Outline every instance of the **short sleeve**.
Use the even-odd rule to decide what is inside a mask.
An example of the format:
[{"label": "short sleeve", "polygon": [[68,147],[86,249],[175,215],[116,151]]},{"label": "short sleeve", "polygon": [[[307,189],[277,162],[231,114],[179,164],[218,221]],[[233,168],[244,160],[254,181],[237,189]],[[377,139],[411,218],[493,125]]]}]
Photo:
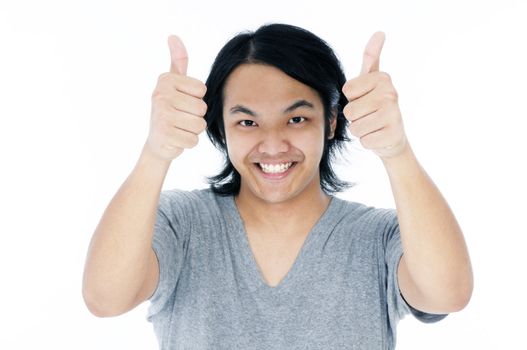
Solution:
[{"label": "short sleeve", "polygon": [[184,257],[185,235],[186,229],[181,221],[182,216],[176,199],[172,190],[161,192],[154,229],[152,247],[157,257],[159,268],[159,279],[157,287],[155,291],[149,300],[151,303],[148,310],[147,319],[149,320],[163,309],[174,292],[182,268]]},{"label": "short sleeve", "polygon": [[395,210],[391,209],[386,211],[386,225],[384,229],[383,243],[385,251],[385,258],[387,277],[387,294],[388,312],[391,324],[395,324],[407,314],[410,313],[420,321],[427,323],[433,323],[441,320],[445,318],[448,314],[432,314],[420,311],[410,306],[404,299],[399,289],[397,273],[399,263],[403,254],[403,252],[397,215]]}]

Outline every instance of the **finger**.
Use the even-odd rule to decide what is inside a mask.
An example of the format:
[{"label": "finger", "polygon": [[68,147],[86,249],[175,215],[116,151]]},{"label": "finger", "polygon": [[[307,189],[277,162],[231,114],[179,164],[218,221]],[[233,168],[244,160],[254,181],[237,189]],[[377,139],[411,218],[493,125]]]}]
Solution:
[{"label": "finger", "polygon": [[377,150],[392,146],[397,143],[396,138],[392,135],[391,128],[387,126],[383,128],[367,134],[361,137],[360,141],[364,148],[373,150]]},{"label": "finger", "polygon": [[187,94],[176,91],[172,97],[173,98],[162,97],[159,99],[159,103],[168,105],[176,110],[186,112],[195,116],[202,117],[206,114],[207,109],[207,105],[202,99],[196,98]]},{"label": "finger", "polygon": [[373,90],[376,85],[369,75],[360,75],[359,77],[349,80],[343,85],[342,91],[347,99],[351,101],[355,100],[367,94]]},{"label": "finger", "polygon": [[354,122],[380,109],[385,104],[383,100],[383,96],[376,91],[378,90],[374,90],[373,92],[366,94],[361,97],[354,100],[350,103],[346,104],[343,110],[344,115],[350,122]]},{"label": "finger", "polygon": [[170,72],[179,74],[186,75],[188,63],[188,55],[185,47],[183,43],[179,37],[171,34],[168,38],[168,42],[171,58]]},{"label": "finger", "polygon": [[381,110],[370,114],[354,122],[349,125],[349,129],[351,134],[356,137],[361,138],[369,134],[385,128],[388,124],[387,120],[383,115]]},{"label": "finger", "polygon": [[193,148],[198,144],[199,138],[195,133],[189,132],[182,129],[177,128],[173,128],[167,133],[170,139],[169,144],[174,147],[189,148]]},{"label": "finger", "polygon": [[158,79],[158,88],[161,92],[166,89],[173,89],[177,91],[183,92],[198,98],[203,98],[205,94],[207,89],[205,84],[199,80],[194,78],[177,74],[171,73],[162,73]]},{"label": "finger", "polygon": [[205,130],[207,125],[206,121],[203,117],[199,117],[185,112],[180,111],[176,111],[171,115],[169,117],[169,122],[172,126],[195,134],[199,134]]},{"label": "finger", "polygon": [[374,33],[367,44],[363,55],[363,59],[361,71],[361,75],[379,70],[380,56],[383,46],[385,40],[385,36],[384,32],[378,32]]},{"label": "finger", "polygon": [[363,118],[369,115],[378,111],[381,107],[361,106],[357,108],[353,103],[353,105],[349,103],[343,108],[343,113],[346,118],[349,122],[354,123]]},{"label": "finger", "polygon": [[376,88],[379,83],[379,81],[383,76],[388,74],[381,72],[377,72],[372,74],[360,75],[358,77],[348,80],[343,86],[342,91],[346,97],[349,101],[353,101],[366,95]]}]

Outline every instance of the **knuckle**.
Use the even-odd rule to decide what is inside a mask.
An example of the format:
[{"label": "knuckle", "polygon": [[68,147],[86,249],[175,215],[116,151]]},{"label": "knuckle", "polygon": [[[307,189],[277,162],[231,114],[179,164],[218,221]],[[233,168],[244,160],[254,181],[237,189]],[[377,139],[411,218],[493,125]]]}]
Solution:
[{"label": "knuckle", "polygon": [[364,148],[369,149],[371,145],[369,138],[365,137],[361,137],[360,140],[360,141]]},{"label": "knuckle", "polygon": [[198,128],[199,132],[200,132],[204,131],[207,127],[207,123],[205,119],[201,118],[199,120]]},{"label": "knuckle", "polygon": [[380,72],[378,73],[381,80],[387,82],[391,82],[391,77],[388,73],[384,72]]},{"label": "knuckle", "polygon": [[163,99],[164,97],[164,96],[163,92],[159,89],[154,89],[154,90],[151,96],[152,101],[159,101]]},{"label": "knuckle", "polygon": [[398,100],[398,94],[396,90],[392,88],[393,89],[388,89],[384,94],[384,98],[387,100],[392,101],[394,102]]},{"label": "knuckle", "polygon": [[347,97],[349,94],[350,87],[349,86],[348,82],[347,82],[343,85],[342,90],[343,94]]},{"label": "knuckle", "polygon": [[160,74],[158,78],[158,83],[162,82],[170,78],[171,77],[171,73],[169,72],[165,72],[161,74]]},{"label": "knuckle", "polygon": [[198,115],[204,117],[206,113],[208,108],[207,104],[202,100],[200,100],[200,102],[198,106]]},{"label": "knuckle", "polygon": [[352,107],[350,103],[348,103],[343,109],[343,113],[345,117],[349,119],[351,116],[352,111]]},{"label": "knuckle", "polygon": [[194,148],[198,143],[199,139],[197,135],[195,134],[191,134],[188,140],[188,148]]},{"label": "knuckle", "polygon": [[201,83],[200,83],[198,87],[198,93],[200,97],[204,97],[207,91],[207,88],[205,84]]},{"label": "knuckle", "polygon": [[356,95],[356,87],[359,85],[357,85],[355,80],[348,80],[344,85],[342,89],[342,91],[347,100],[351,100],[349,99],[356,97],[353,95]]}]

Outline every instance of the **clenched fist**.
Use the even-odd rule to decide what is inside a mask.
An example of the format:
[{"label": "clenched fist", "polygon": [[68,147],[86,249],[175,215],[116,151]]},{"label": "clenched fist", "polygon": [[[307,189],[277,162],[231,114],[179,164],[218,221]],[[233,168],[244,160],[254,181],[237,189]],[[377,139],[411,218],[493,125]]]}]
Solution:
[{"label": "clenched fist", "polygon": [[188,57],[185,47],[180,39],[173,35],[168,38],[171,59],[170,72],[161,74],[152,95],[152,102],[150,128],[145,148],[154,156],[164,160],[172,160],[181,154],[185,148],[192,148],[198,144],[198,135],[206,129],[206,123],[204,116],[207,110],[207,105],[202,99],[206,92],[206,85],[199,80],[186,76]]},{"label": "clenched fist", "polygon": [[389,158],[401,154],[407,145],[407,139],[405,133],[401,114],[398,103],[398,95],[388,74],[379,71],[380,54],[384,43],[385,37],[384,33],[378,32],[372,36],[365,49],[361,72],[359,76],[346,82],[342,90],[349,102],[344,108],[343,113],[350,122],[349,130],[351,134],[359,138],[361,143],[365,148],[373,151],[382,158]]}]

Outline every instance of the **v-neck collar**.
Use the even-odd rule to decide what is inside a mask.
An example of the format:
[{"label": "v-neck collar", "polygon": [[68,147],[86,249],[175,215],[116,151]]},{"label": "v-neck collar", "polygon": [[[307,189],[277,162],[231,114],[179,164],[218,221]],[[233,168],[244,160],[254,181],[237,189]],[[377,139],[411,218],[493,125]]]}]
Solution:
[{"label": "v-neck collar", "polygon": [[250,246],[246,230],[233,196],[226,198],[229,211],[233,216],[234,235],[239,243],[240,250],[239,252],[242,256],[242,261],[245,266],[242,269],[248,274],[247,279],[251,290],[259,290],[271,293],[278,293],[287,288],[287,286],[295,282],[301,274],[297,271],[305,267],[305,259],[310,253],[310,247],[321,231],[332,229],[332,222],[328,218],[332,217],[334,212],[338,209],[339,199],[330,195],[330,201],[326,209],[309,232],[294,262],[289,270],[277,286],[272,287],[267,284],[258,266],[253,252]]}]

